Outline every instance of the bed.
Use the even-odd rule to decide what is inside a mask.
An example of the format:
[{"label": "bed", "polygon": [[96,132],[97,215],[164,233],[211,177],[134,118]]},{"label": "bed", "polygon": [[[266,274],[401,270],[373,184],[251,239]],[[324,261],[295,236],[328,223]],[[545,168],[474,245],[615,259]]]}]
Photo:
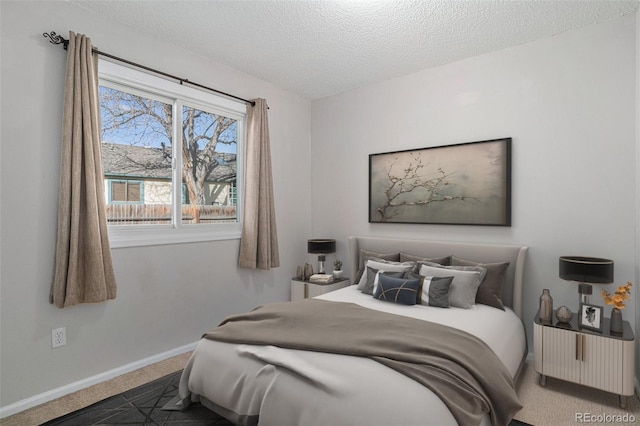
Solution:
[{"label": "bed", "polygon": [[[349,237],[348,262],[352,285],[309,300],[266,305],[248,313],[232,317],[205,334],[196,347],[182,374],[179,393],[183,408],[196,401],[235,423],[245,425],[383,425],[508,424],[519,407],[513,384],[518,376],[527,353],[526,338],[521,318],[523,278],[527,246],[449,242],[373,237]],[[480,286],[474,294],[485,299],[467,304],[468,294],[459,293],[461,284],[469,276],[480,277]],[[423,294],[416,305],[398,303],[399,288]],[[437,305],[450,299],[441,299],[445,286],[451,297],[449,308]],[[412,262],[417,266],[400,274],[392,270]],[[488,289],[482,284],[500,280]],[[384,300],[386,294],[396,295],[394,300]],[[411,288],[417,279],[419,287]],[[436,347],[443,341],[444,349]],[[381,349],[369,347],[380,344]]]}]

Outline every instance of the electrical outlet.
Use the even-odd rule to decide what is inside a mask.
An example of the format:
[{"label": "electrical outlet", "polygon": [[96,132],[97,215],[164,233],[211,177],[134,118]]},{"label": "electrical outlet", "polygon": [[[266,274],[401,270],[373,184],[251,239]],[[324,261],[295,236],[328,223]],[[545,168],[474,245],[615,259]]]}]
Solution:
[{"label": "electrical outlet", "polygon": [[56,348],[67,345],[66,334],[66,327],[61,327],[52,330],[52,348]]}]

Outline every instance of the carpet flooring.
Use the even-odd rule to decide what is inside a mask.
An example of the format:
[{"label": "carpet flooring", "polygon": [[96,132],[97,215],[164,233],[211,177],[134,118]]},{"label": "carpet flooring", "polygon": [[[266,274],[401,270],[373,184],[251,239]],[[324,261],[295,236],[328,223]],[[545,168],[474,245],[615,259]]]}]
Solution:
[{"label": "carpet flooring", "polygon": [[[156,389],[158,394],[149,394],[145,405],[126,415],[136,416],[131,423],[117,423],[118,417],[112,417],[134,408],[131,402],[137,395],[141,395],[146,386],[155,388],[156,384],[150,384],[163,377],[172,377],[172,373],[179,374],[192,353],[187,352],[114,378],[26,410],[0,420],[1,426],[36,426],[48,424],[80,426],[101,421],[105,424],[140,424],[229,425],[226,421],[195,404],[183,413],[175,412],[169,413],[159,410],[177,390],[177,381]],[[616,425],[637,425],[640,418],[640,395],[628,398],[628,408],[620,409],[617,395],[559,380],[548,378],[546,387],[540,386],[532,361],[528,360],[516,387],[519,398],[524,407],[515,417],[521,421],[520,425],[533,424],[537,426],[577,426],[576,413],[587,413],[611,415],[633,415],[633,420],[627,423],[621,422]],[[83,407],[95,412],[96,422],[91,420]],[[102,419],[98,417],[100,408],[104,410]],[[519,424],[512,421],[512,426]]]},{"label": "carpet flooring", "polygon": [[[177,395],[181,372],[176,372],[133,389],[111,397],[87,407],[68,414],[43,424],[43,426],[53,426],[64,425],[68,426],[111,425],[155,425],[216,426],[233,426],[233,424],[199,404],[192,404],[187,410],[181,411],[162,408],[166,406],[170,408]],[[526,423],[515,420],[509,426],[531,426]]]}]

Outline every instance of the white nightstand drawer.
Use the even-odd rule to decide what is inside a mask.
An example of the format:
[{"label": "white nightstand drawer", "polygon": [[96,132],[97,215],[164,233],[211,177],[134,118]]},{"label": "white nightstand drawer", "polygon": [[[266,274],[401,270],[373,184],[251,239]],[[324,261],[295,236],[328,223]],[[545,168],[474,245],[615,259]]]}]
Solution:
[{"label": "white nightstand drawer", "polygon": [[291,280],[291,301],[298,301],[307,298],[311,298],[339,289],[348,286],[350,282],[348,278],[344,277],[343,278],[337,279],[330,283],[326,284],[314,283],[307,281],[299,280],[295,278]]}]

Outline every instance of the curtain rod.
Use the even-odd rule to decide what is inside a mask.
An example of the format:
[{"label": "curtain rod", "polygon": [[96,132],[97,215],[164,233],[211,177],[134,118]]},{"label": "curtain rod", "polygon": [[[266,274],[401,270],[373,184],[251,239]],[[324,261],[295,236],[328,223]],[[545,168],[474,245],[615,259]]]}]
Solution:
[{"label": "curtain rod", "polygon": [[[96,54],[103,56],[152,72],[179,81],[181,85],[185,83],[204,89],[250,104],[255,107],[255,102],[200,84],[190,81],[187,79],[178,77],[171,74],[148,67],[110,54],[100,51],[96,47],[91,50]],[[55,44],[63,44],[63,48],[67,51],[69,40],[53,32],[47,33],[43,33],[43,36],[49,38],[50,43]]]}]

